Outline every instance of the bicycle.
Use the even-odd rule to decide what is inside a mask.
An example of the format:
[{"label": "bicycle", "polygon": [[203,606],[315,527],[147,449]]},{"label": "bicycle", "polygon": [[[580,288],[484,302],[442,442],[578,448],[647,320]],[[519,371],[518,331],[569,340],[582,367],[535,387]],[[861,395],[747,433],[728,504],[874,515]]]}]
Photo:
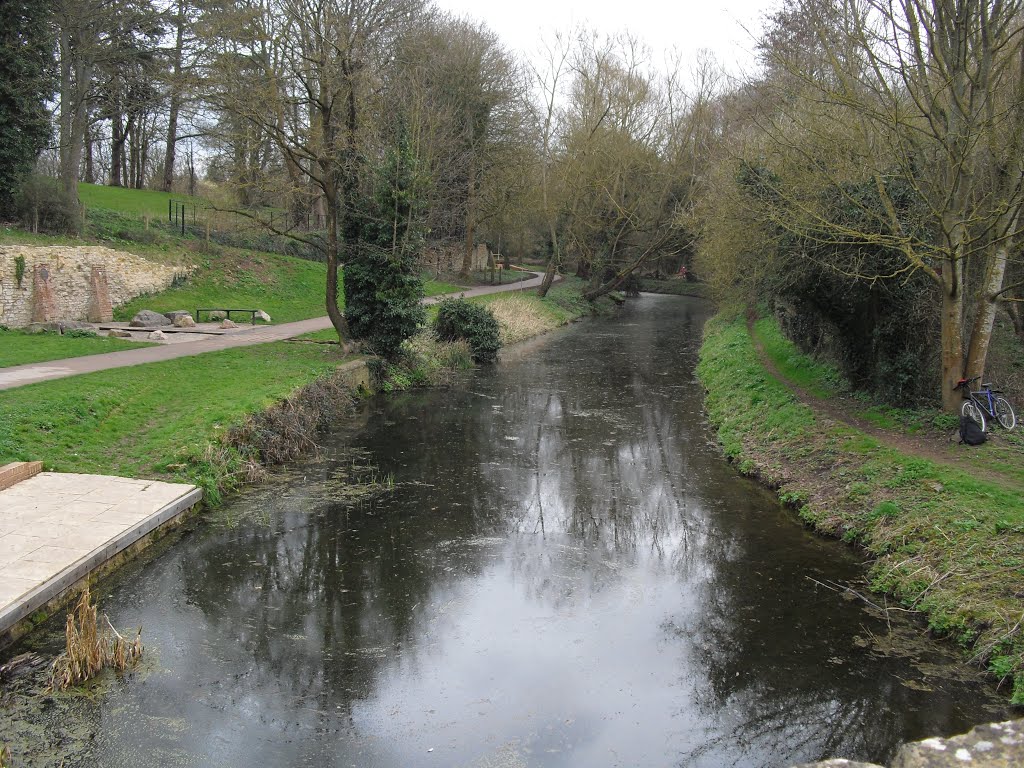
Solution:
[{"label": "bicycle", "polygon": [[993,390],[991,383],[982,383],[980,391],[970,391],[970,385],[982,377],[978,376],[970,379],[961,379],[953,389],[963,389],[964,402],[961,408],[961,414],[971,418],[979,424],[983,432],[986,430],[986,417],[991,420],[996,420],[1004,429],[1011,430],[1016,426],[1016,416],[1012,405],[1003,397],[997,394],[1001,390]]}]

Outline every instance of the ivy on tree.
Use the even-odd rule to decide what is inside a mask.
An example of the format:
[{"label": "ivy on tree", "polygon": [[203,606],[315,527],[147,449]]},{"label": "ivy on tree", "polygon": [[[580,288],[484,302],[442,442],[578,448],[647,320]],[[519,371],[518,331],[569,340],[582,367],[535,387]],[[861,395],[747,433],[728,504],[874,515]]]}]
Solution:
[{"label": "ivy on tree", "polygon": [[403,341],[415,334],[425,318],[425,310],[421,302],[424,295],[422,281],[417,273],[417,257],[423,246],[422,218],[424,182],[404,133],[400,133],[395,146],[390,149],[376,175],[374,194],[369,198],[367,210],[363,212],[359,244],[349,252],[344,271],[345,315],[352,337],[364,341],[373,353],[393,358],[399,351]]},{"label": "ivy on tree", "polygon": [[0,217],[9,217],[15,213],[17,192],[26,176],[32,171],[39,154],[51,137],[51,126],[46,104],[54,90],[53,37],[50,22],[50,4],[44,0],[4,0],[0,5],[0,114],[3,118],[0,122]]}]

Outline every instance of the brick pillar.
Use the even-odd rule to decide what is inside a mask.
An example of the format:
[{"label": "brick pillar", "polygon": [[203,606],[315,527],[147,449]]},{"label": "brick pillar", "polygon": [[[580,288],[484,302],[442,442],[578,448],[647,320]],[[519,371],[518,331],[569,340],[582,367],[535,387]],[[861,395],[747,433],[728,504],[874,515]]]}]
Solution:
[{"label": "brick pillar", "polygon": [[51,322],[58,319],[56,302],[50,282],[50,273],[47,265],[36,263],[33,269],[32,322]]},{"label": "brick pillar", "polygon": [[90,296],[86,319],[91,323],[109,322],[113,320],[109,288],[105,272],[102,267],[94,266],[91,269],[89,282]]}]

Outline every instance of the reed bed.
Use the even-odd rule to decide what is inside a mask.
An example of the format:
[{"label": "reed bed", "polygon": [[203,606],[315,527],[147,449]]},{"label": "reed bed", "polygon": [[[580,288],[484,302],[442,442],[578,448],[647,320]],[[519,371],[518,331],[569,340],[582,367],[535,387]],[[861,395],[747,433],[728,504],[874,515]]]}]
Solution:
[{"label": "reed bed", "polygon": [[66,649],[52,664],[50,684],[52,689],[66,690],[87,681],[106,668],[123,671],[137,663],[143,652],[140,626],[133,639],[128,639],[115,630],[106,615],[99,617],[97,607],[91,602],[90,590],[86,586],[73,612],[68,613],[66,627]]},{"label": "reed bed", "polygon": [[500,326],[502,345],[510,345],[552,330],[560,324],[556,319],[545,313],[538,312],[536,304],[529,298],[511,293],[495,299],[487,304]]}]

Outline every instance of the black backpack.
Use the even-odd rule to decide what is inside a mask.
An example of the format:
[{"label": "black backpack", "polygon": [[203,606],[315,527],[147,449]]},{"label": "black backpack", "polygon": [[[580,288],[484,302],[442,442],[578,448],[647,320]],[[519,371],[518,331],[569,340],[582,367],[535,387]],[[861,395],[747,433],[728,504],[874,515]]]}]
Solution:
[{"label": "black backpack", "polygon": [[965,415],[960,417],[960,424],[959,429],[960,439],[959,443],[973,446],[982,444],[986,442],[987,436],[976,420]]}]

